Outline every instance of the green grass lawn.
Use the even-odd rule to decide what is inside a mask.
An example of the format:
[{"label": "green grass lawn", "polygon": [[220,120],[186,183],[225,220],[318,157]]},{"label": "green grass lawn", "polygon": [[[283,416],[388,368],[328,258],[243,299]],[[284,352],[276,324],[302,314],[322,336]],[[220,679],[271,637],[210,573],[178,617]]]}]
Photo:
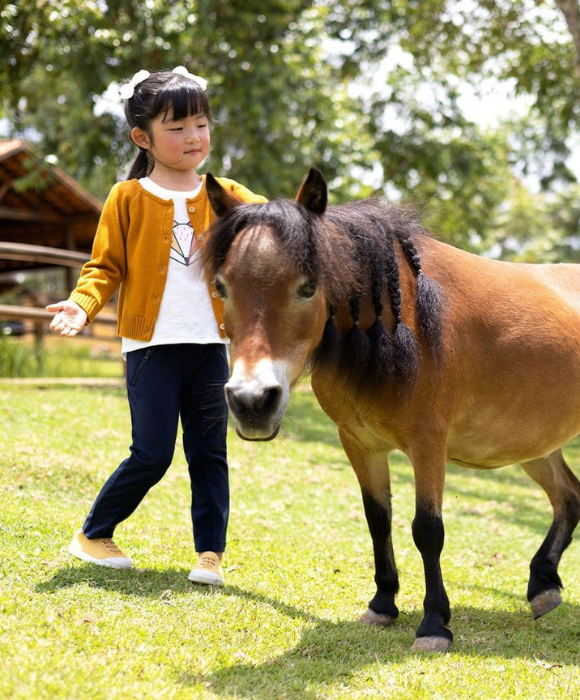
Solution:
[{"label": "green grass lawn", "polygon": [[[131,572],[103,569],[71,559],[65,549],[105,478],[127,454],[130,432],[125,392],[111,389],[0,387],[0,420],[3,442],[0,454],[0,660],[0,697],[5,698],[499,698],[580,698],[580,548],[574,542],[564,556],[560,571],[566,587],[563,606],[534,623],[525,597],[529,562],[547,532],[552,515],[545,495],[517,466],[489,473],[449,469],[445,503],[446,545],[441,563],[452,607],[455,640],[450,654],[425,656],[410,651],[421,616],[424,587],[421,561],[410,536],[414,502],[411,466],[401,455],[393,460],[394,541],[401,583],[398,604],[402,614],[394,627],[374,630],[356,622],[374,593],[372,551],[356,480],[337,439],[336,430],[307,390],[295,393],[282,435],[270,444],[245,443],[230,435],[232,506],[226,563],[227,586],[216,590],[192,586],[186,579],[194,559],[189,516],[189,482],[180,448],[166,478],[152,490],[136,513],[118,528],[115,539],[137,564]],[[578,443],[566,450],[571,466],[580,474],[580,452]]]}]

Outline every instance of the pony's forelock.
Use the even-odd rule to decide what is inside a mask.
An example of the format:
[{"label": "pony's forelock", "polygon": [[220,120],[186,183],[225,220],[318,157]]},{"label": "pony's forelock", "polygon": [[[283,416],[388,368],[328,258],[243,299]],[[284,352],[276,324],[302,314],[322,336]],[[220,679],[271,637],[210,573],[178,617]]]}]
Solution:
[{"label": "pony's forelock", "polygon": [[[265,226],[275,231],[290,260],[299,272],[323,287],[329,303],[338,303],[353,286],[356,270],[353,258],[354,249],[351,240],[340,228],[331,226],[320,217],[312,214],[302,206],[286,200],[274,200],[263,204],[241,204],[234,207],[212,225],[203,256],[209,275],[213,278],[225,261],[228,252],[235,238],[243,231]],[[338,269],[342,274],[335,274]]]}]

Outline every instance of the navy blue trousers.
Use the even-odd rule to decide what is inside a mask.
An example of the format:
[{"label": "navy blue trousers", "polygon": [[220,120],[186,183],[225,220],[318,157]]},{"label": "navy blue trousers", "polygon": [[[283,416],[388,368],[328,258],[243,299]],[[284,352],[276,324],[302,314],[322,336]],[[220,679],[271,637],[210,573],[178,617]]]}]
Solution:
[{"label": "navy blue trousers", "polygon": [[227,410],[223,388],[228,376],[228,366],[225,346],[221,344],[180,344],[154,346],[129,352],[127,356],[127,388],[132,421],[132,443],[129,457],[122,462],[101,489],[83,526],[83,532],[89,538],[112,537],[116,526],[132,514],[152,486],[162,478],[172,462],[180,416],[183,430],[183,445],[189,472],[192,494],[192,517],[195,547],[198,552],[207,551],[224,552],[226,544],[226,533],[229,514],[229,487],[226,442]]}]

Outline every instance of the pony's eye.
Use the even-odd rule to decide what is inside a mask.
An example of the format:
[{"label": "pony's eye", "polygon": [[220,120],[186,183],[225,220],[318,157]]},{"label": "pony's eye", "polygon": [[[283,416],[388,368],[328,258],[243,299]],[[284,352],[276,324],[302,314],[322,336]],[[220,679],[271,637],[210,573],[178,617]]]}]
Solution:
[{"label": "pony's eye", "polygon": [[298,289],[298,295],[303,298],[309,298],[313,297],[316,292],[316,285],[311,281],[307,281],[300,285]]},{"label": "pony's eye", "polygon": [[214,284],[216,288],[217,293],[219,294],[222,299],[224,299],[227,297],[226,288],[223,282],[219,279],[215,279]]}]

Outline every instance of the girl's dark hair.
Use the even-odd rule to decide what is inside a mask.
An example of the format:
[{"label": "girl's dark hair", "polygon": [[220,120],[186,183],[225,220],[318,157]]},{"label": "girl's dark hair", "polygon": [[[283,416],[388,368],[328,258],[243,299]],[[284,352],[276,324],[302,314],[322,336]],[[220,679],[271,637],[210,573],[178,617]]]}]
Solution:
[{"label": "girl's dark hair", "polygon": [[[152,74],[136,86],[133,96],[125,102],[125,116],[130,129],[137,127],[145,132],[151,137],[151,123],[160,114],[173,110],[173,120],[179,120],[192,115],[203,114],[211,121],[211,112],[207,96],[200,86],[192,80],[182,75],[168,71],[164,71]],[[139,148],[139,152],[129,171],[127,179],[146,177],[153,169],[154,163],[147,149]]]}]

